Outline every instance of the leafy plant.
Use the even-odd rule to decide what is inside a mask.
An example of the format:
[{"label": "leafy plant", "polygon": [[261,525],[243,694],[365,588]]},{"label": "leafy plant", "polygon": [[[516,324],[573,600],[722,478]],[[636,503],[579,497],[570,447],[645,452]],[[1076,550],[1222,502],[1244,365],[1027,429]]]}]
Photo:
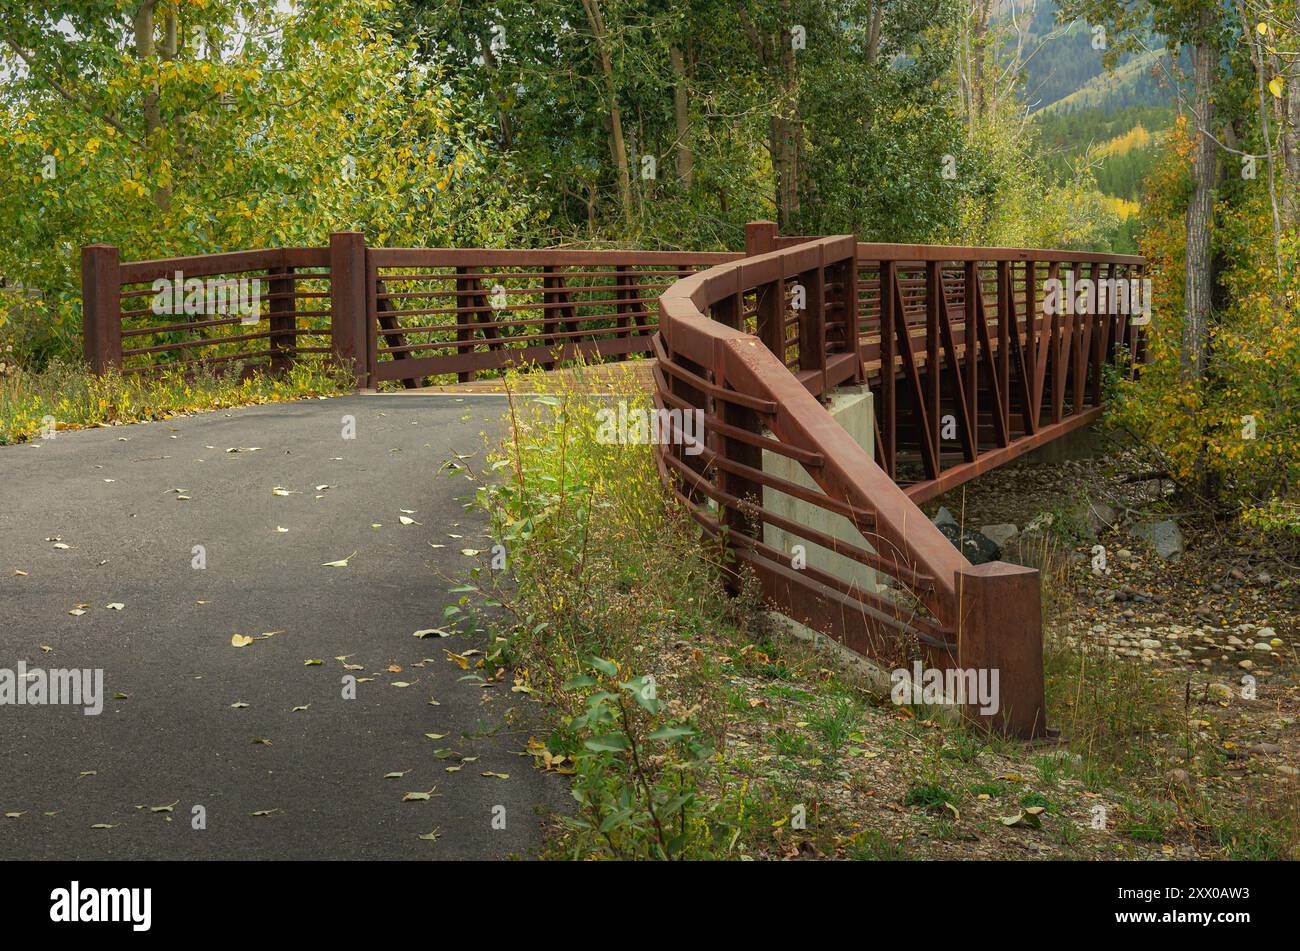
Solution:
[{"label": "leafy plant", "polygon": [[599,657],[589,659],[588,672],[572,678],[565,688],[581,697],[584,711],[567,722],[580,746],[572,755],[576,765],[572,794],[578,805],[577,814],[562,821],[589,834],[581,840],[587,848],[598,848],[610,857],[621,859],[649,858],[669,860],[691,857],[697,839],[705,832],[694,773],[708,762],[711,749],[696,738],[696,730],[685,720],[668,717],[652,676],[637,676],[621,680],[617,664]]}]

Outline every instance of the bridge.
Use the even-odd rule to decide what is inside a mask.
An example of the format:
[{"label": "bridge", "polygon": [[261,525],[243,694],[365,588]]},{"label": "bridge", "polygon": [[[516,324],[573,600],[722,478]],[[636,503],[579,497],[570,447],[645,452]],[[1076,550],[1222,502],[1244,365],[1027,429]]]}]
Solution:
[{"label": "bridge", "polygon": [[[661,478],[706,532],[758,578],[769,601],[783,614],[880,661],[896,663],[919,646],[928,664],[949,670],[999,670],[1002,701],[997,713],[964,710],[978,724],[1026,739],[1045,736],[1039,572],[1000,562],[973,566],[922,513],[917,505],[1100,417],[1107,364],[1132,374],[1145,357],[1143,329],[1093,292],[1081,307],[1055,305],[1054,285],[1118,288],[1142,277],[1139,257],[1069,251],[872,244],[845,237],[781,236],[771,222],[752,222],[743,252],[368,248],[359,232],[334,232],[327,247],[271,249],[123,263],[115,246],[89,245],[82,254],[85,356],[93,369],[134,374],[235,363],[245,369],[283,372],[305,354],[331,355],[364,392],[392,380],[414,390],[445,374],[468,383],[479,373],[530,362],[549,368],[577,359],[654,358],[654,403],[668,420],[701,419],[707,435],[701,452],[688,452],[677,437],[656,446]],[[870,409],[865,436],[850,436],[834,404],[846,392]],[[212,297],[233,301],[255,280],[267,312],[212,306]],[[804,563],[792,552],[794,543],[819,553]]]}]

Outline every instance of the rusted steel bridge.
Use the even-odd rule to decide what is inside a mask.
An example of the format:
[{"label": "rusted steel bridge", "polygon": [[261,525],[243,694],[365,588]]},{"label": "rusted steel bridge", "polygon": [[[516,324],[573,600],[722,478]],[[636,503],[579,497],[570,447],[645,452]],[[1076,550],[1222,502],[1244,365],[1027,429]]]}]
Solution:
[{"label": "rusted steel bridge", "polygon": [[[327,354],[348,369],[360,390],[397,380],[410,389],[453,373],[460,382],[513,364],[655,356],[655,401],[666,419],[702,418],[707,438],[698,454],[671,437],[655,448],[663,481],[705,530],[754,574],[777,609],[865,655],[896,665],[919,651],[930,665],[956,671],[999,671],[1000,704],[996,714],[965,708],[972,720],[1026,739],[1045,734],[1040,591],[1037,570],[998,562],[973,567],[916,505],[1101,416],[1105,367],[1132,373],[1146,355],[1141,328],[1113,306],[1052,307],[1051,281],[1117,285],[1141,278],[1141,258],[1084,252],[871,244],[850,237],[782,237],[769,222],[748,225],[745,252],[433,249],[369,249],[358,232],[334,233],[326,248],[286,248],[124,263],[112,245],[86,246],[82,260],[86,358],[94,370],[137,374],[235,364],[244,370],[286,371],[303,354]],[[825,405],[846,387],[871,395],[870,437],[855,441]],[[790,538],[871,571],[868,576],[791,558]],[[851,539],[809,514],[816,510],[850,525]],[[253,288],[257,306],[230,306],[233,299]]]}]

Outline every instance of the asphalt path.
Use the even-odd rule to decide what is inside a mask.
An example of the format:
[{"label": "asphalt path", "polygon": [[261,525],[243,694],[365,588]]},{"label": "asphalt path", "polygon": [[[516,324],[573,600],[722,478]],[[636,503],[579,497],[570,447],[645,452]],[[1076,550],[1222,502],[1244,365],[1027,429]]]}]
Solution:
[{"label": "asphalt path", "polygon": [[[414,631],[442,627],[452,581],[477,560],[462,551],[491,549],[482,517],[464,510],[469,481],[437,473],[460,454],[481,462],[486,438],[498,433],[504,402],[494,395],[360,395],[251,407],[153,423],[69,432],[0,450],[0,670],[103,670],[103,711],[95,717],[69,706],[0,704],[0,858],[470,859],[535,856],[547,818],[570,801],[564,778],[534,769],[525,744],[540,722],[536,703],[506,681],[488,684],[450,657],[485,645],[466,636],[416,638]],[[247,646],[232,646],[234,635],[254,638]]]}]

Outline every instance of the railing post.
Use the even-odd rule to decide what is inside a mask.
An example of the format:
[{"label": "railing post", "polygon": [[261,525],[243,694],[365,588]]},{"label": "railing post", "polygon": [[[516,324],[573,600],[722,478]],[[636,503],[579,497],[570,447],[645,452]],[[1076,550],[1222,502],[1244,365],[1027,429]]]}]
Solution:
[{"label": "railing post", "polygon": [[283,373],[291,367],[296,355],[297,346],[296,325],[296,300],[294,293],[293,267],[275,267],[269,269],[270,278],[269,283],[269,348],[274,351],[271,361],[272,372]]},{"label": "railing post", "polygon": [[798,277],[798,281],[805,289],[805,308],[799,315],[799,368],[800,372],[815,371],[821,376],[821,386],[819,394],[823,398],[827,397],[826,312],[825,276],[825,251],[823,247],[819,251],[819,265],[813,269],[802,273]]},{"label": "railing post", "polygon": [[[735,553],[740,547],[731,536],[762,537],[761,525],[752,513],[734,504],[720,504],[719,523],[727,532],[723,542]],[[714,451],[727,460],[757,470],[763,469],[763,449],[719,433],[712,433]],[[714,412],[723,423],[758,435],[762,433],[762,422],[758,414],[752,409],[716,397],[711,400]],[[719,490],[740,500],[762,506],[763,485],[719,466],[716,484]],[[723,343],[718,342],[714,350],[713,368],[714,382],[720,386],[727,387],[730,354]],[[728,572],[726,586],[733,595],[740,592],[739,559],[737,555],[736,567]]]},{"label": "railing post", "polygon": [[92,372],[101,375],[111,368],[120,368],[122,361],[120,279],[120,251],[115,245],[96,244],[83,247],[81,265],[83,308],[83,352]]},{"label": "railing post", "polygon": [[881,406],[880,410],[883,457],[881,463],[891,478],[896,478],[897,414],[895,356],[897,334],[895,310],[899,305],[896,299],[896,261],[882,259],[879,263],[880,299],[879,333],[880,344]]},{"label": "railing post", "polygon": [[926,331],[925,412],[930,431],[930,440],[935,449],[935,472],[926,474],[931,478],[937,478],[942,468],[941,416],[940,331],[942,309],[946,310],[946,303],[942,298],[942,286],[939,261],[931,260],[926,263],[925,296]]},{"label": "railing post", "polygon": [[364,388],[373,381],[368,380],[368,339],[370,328],[367,321],[368,301],[375,289],[366,287],[366,248],[364,236],[359,232],[331,232],[329,252],[331,282],[331,310],[332,350],[334,358],[339,364],[353,371],[358,389]]},{"label": "railing post", "polygon": [[998,733],[1023,739],[1035,739],[1047,735],[1044,688],[1040,572],[1034,569],[1002,562],[990,562],[958,569],[955,576],[958,606],[958,666],[969,684],[972,675],[987,677],[991,685],[993,672],[997,673],[996,710],[985,708],[968,695],[962,714],[970,721]]},{"label": "railing post", "polygon": [[775,222],[769,221],[750,221],[745,226],[745,252],[747,256],[753,256],[775,250],[775,240],[777,233],[777,226]]}]

